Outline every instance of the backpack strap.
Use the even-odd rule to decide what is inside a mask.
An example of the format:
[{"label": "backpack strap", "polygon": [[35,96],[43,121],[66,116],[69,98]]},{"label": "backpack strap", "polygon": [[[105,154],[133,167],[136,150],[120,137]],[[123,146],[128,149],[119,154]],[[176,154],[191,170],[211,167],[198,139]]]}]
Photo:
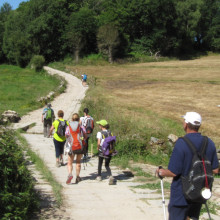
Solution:
[{"label": "backpack strap", "polygon": [[104,139],[109,136],[113,136],[112,135],[111,131],[107,130],[103,130],[105,131],[101,131],[101,132],[103,139]]},{"label": "backpack strap", "polygon": [[[200,152],[201,156],[203,157],[205,154],[207,146],[208,140],[207,136],[203,136],[202,146],[199,152]],[[196,148],[193,143],[188,139],[190,138],[188,138],[184,136],[184,137],[181,138],[187,143],[187,144],[193,153],[194,154],[196,154],[198,152]]]},{"label": "backpack strap", "polygon": [[203,136],[202,148],[201,151],[200,150],[202,156],[204,157],[204,155],[205,155],[208,144],[208,137],[207,136]]}]

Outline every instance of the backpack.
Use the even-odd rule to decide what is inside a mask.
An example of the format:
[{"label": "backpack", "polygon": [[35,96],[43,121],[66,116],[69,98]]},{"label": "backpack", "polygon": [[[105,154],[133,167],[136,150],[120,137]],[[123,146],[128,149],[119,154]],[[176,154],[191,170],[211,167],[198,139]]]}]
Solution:
[{"label": "backpack", "polygon": [[66,121],[67,120],[62,121],[58,119],[59,125],[58,123],[57,135],[61,137],[65,136],[65,131],[67,126]]},{"label": "backpack", "polygon": [[48,108],[46,112],[46,117],[45,117],[48,121],[48,119],[52,119],[52,109],[50,108]]},{"label": "backpack", "polygon": [[[198,152],[197,150],[193,144],[188,138],[184,137],[182,138],[187,144],[187,145],[191,150],[193,154],[192,162],[191,167],[187,176],[181,176],[183,191],[185,198],[189,203],[200,203],[204,204],[211,197],[211,191],[214,178],[213,177],[211,162],[206,158],[205,154],[207,146],[208,140],[209,139],[205,136],[204,135],[201,149]],[[205,199],[202,195],[204,189],[208,189],[210,193],[210,196],[206,197]]]},{"label": "backpack", "polygon": [[83,76],[83,80],[86,81],[87,79],[87,75],[85,73]]},{"label": "backpack", "polygon": [[104,156],[102,157],[111,156],[115,156],[117,153],[116,149],[115,151],[116,136],[112,136],[112,133],[109,131],[101,131],[102,136],[104,140],[101,147],[101,154],[98,156]]},{"label": "backpack", "polygon": [[85,149],[86,143],[83,136],[83,132],[80,127],[80,126],[79,124],[76,130],[73,130],[70,125],[69,126],[70,134],[72,148],[71,150],[73,154],[83,154],[86,148]]},{"label": "backpack", "polygon": [[86,132],[87,134],[91,134],[93,132],[94,126],[94,121],[92,117],[91,116],[87,116],[85,120],[84,126],[85,124],[84,128],[85,126]]}]

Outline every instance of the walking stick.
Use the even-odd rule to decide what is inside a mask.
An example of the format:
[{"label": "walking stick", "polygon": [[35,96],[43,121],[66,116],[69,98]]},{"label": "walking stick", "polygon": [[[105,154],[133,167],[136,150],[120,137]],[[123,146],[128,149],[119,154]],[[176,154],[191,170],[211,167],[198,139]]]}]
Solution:
[{"label": "walking stick", "polygon": [[211,216],[209,210],[207,203],[205,203],[205,204],[209,218],[211,220]]},{"label": "walking stick", "polygon": [[[161,180],[161,184],[162,198],[163,208],[164,216],[164,220],[166,220],[166,210],[165,203],[164,194],[163,181],[163,177],[159,175],[159,172],[158,175]],[[162,169],[162,166],[159,166],[159,169]]]}]

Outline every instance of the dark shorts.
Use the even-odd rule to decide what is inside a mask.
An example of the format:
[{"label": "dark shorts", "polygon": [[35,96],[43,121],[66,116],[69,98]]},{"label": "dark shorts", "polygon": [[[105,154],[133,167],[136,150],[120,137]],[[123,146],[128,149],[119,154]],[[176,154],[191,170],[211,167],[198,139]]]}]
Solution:
[{"label": "dark shorts", "polygon": [[50,119],[44,119],[44,127],[47,127],[48,124],[51,128],[52,124],[52,120]]},{"label": "dark shorts", "polygon": [[169,216],[169,220],[186,220],[187,216],[194,220],[198,220],[199,218],[201,208],[202,204],[191,204],[187,206],[168,206]]},{"label": "dark shorts", "polygon": [[66,141],[62,142],[56,141],[58,140],[53,139],[55,147],[56,157],[56,158],[60,158],[58,157],[64,153],[64,146]]},{"label": "dark shorts", "polygon": [[199,218],[200,212],[202,205],[203,204],[190,204],[188,210],[188,214],[187,214],[190,218],[194,220],[198,220]]}]

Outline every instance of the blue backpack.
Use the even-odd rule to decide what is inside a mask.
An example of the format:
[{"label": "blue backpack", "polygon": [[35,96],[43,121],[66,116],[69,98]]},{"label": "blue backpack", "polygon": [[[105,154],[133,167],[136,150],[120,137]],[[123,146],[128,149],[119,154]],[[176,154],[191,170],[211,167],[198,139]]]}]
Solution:
[{"label": "blue backpack", "polygon": [[86,81],[87,79],[87,75],[85,73],[83,76],[83,80]]}]

